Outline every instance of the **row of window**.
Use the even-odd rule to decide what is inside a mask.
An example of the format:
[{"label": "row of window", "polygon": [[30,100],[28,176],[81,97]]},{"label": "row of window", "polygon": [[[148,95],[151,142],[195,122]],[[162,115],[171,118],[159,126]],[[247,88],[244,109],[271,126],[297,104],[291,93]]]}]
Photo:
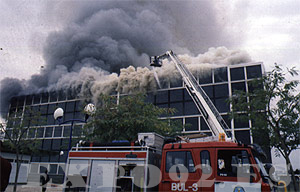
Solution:
[{"label": "row of window", "polygon": [[51,92],[49,93],[47,92],[39,94],[30,95],[18,97],[13,97],[11,100],[11,107],[23,106],[25,102],[25,105],[29,105],[36,104],[53,102],[69,100],[73,100],[76,99],[76,95],[72,92],[65,93],[67,92],[63,91],[60,91],[58,92]]},{"label": "row of window", "polygon": [[[70,135],[71,130],[71,126],[57,126],[53,127],[47,127],[29,128],[27,131],[25,138],[31,139],[36,138],[56,138],[69,137]],[[77,137],[82,136],[82,130],[83,125],[79,124],[76,125],[75,124],[72,130],[72,136],[73,136]],[[8,129],[7,128],[5,137],[8,138],[8,136],[12,136],[12,134],[17,134],[15,133],[14,133],[13,129]]]},{"label": "row of window", "polygon": [[[218,176],[227,177],[237,177],[237,168],[242,167],[241,171],[246,174],[242,174],[241,175],[239,171],[239,176],[249,176],[250,172],[253,173],[253,169],[250,168],[250,164],[249,155],[246,150],[218,150],[217,157],[217,163],[216,167]],[[170,151],[166,153],[166,158],[165,171],[168,173],[177,173],[179,178],[181,173],[186,173],[184,172],[192,173],[196,173],[195,163],[191,151]],[[210,152],[208,150],[204,150],[200,152],[201,169],[203,174],[208,174],[212,173],[212,169],[211,156]]]},{"label": "row of window", "polygon": [[[37,104],[44,103],[62,101],[75,99],[76,97],[75,93],[71,91],[67,92],[63,91],[57,91],[59,92],[41,93],[42,94],[29,95],[20,97],[16,97],[12,98],[11,103],[11,107],[14,108],[18,106],[23,106],[25,101],[26,106],[27,105]],[[262,72],[261,65],[256,65],[252,66],[240,67],[234,68],[230,68],[230,77],[231,81],[243,80],[248,79],[258,78],[262,76]],[[200,84],[206,84],[224,82],[228,81],[227,71],[227,67],[213,69],[205,75],[198,77]],[[182,87],[183,85],[181,79],[170,83],[170,87]],[[164,87],[167,88],[169,87]]]},{"label": "row of window", "polygon": [[79,112],[83,111],[84,107],[82,101],[78,100],[79,101],[73,101],[56,103],[37,105],[27,106],[26,105],[25,110],[23,105],[19,107],[17,107],[11,106],[9,115],[12,117],[16,114],[18,114],[15,116],[21,116],[23,112],[24,109],[24,111],[25,116],[27,114],[32,114],[49,115],[53,115],[54,111],[58,108],[62,108],[63,109],[65,113],[74,112],[74,111]]},{"label": "row of window", "polygon": [[[181,125],[182,124],[186,126],[185,127],[184,131],[200,131],[198,130],[204,131],[209,130],[209,129],[205,121],[202,116],[192,116],[194,117],[175,118],[171,120],[175,121],[179,121]],[[233,124],[235,129],[249,129],[249,120],[245,118],[242,118],[243,114],[240,114],[241,117],[234,119]],[[228,115],[222,115],[222,117],[230,129],[231,128],[232,128],[230,119],[229,119]]]}]

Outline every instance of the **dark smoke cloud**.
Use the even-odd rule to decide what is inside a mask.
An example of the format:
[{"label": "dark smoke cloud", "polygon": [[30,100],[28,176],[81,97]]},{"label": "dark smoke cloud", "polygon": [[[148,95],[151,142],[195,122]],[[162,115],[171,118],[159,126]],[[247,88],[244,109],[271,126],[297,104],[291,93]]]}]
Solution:
[{"label": "dark smoke cloud", "polygon": [[10,100],[12,96],[16,96],[17,95],[24,90],[24,84],[21,80],[13,78],[4,78],[0,83],[0,96],[1,112],[1,116],[4,117],[5,117],[8,111],[9,103],[8,101]]},{"label": "dark smoke cloud", "polygon": [[[133,1],[113,1],[66,1],[62,3],[54,2],[48,2],[46,11],[55,19],[63,20],[65,27],[60,31],[53,32],[48,36],[43,53],[46,65],[40,74],[34,75],[29,80],[21,82],[15,79],[6,79],[1,82],[1,111],[4,111],[11,96],[22,94],[26,94],[48,90],[75,87],[66,79],[79,75],[93,76],[86,73],[88,67],[98,72],[92,74],[102,74],[119,73],[120,69],[130,66],[148,66],[148,61],[149,55],[157,55],[171,49],[178,53],[197,54],[206,50],[210,47],[223,45],[228,46],[234,43],[228,34],[223,31],[221,25],[217,22],[215,9],[212,1],[145,1],[141,0]],[[7,91],[12,84],[14,84],[14,90]],[[95,79],[95,77],[83,77],[80,79]],[[79,83],[83,83],[83,81],[75,81]]]}]

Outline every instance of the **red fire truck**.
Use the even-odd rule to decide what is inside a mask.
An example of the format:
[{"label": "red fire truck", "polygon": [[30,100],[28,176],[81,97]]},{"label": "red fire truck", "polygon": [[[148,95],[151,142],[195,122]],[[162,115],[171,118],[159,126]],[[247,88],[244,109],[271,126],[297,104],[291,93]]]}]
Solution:
[{"label": "red fire truck", "polygon": [[72,148],[69,154],[65,187],[65,191],[163,191],[216,191],[271,191],[268,176],[259,158],[261,154],[255,147],[237,143],[225,141],[221,138],[213,137],[193,138],[183,137],[179,140],[163,145],[164,138],[156,133],[140,133],[138,143],[121,143],[101,144],[85,142],[79,146]]},{"label": "red fire truck", "polygon": [[139,133],[137,143],[125,144],[120,142],[107,144],[86,143],[72,149],[69,154],[68,163],[66,174],[65,191],[130,191],[180,191],[184,192],[201,191],[232,191],[236,192],[257,191],[271,191],[271,183],[265,170],[259,158],[259,154],[262,154],[258,147],[241,144],[236,141],[229,131],[230,130],[213,104],[210,99],[203,90],[195,78],[171,50],[160,56],[155,56],[150,58],[151,66],[162,66],[162,59],[171,58],[185,83],[185,86],[211,131],[213,136],[209,137],[202,137],[201,135],[183,136],[176,140],[168,141],[158,134],[152,133]]}]

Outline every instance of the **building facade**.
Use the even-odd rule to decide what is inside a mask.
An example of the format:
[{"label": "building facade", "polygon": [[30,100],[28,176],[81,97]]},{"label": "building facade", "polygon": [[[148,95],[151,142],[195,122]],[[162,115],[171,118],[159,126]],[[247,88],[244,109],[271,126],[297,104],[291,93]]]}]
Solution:
[{"label": "building facade", "polygon": [[[60,125],[54,119],[53,114],[56,108],[63,108],[64,112],[63,120],[76,119],[84,119],[83,109],[84,105],[82,100],[79,99],[71,93],[61,92],[54,92],[31,95],[21,96],[12,98],[8,115],[16,120],[13,123],[21,122],[29,109],[40,114],[40,120],[36,122],[28,122],[29,130],[26,134],[27,139],[37,138],[40,142],[39,150],[46,152],[32,154],[28,172],[28,181],[36,177],[34,175],[44,172],[47,168],[53,183],[62,183],[66,164],[71,126],[71,124],[66,124]],[[231,65],[213,69],[204,77],[196,77],[202,87],[215,105],[225,121],[226,121],[230,130],[236,139],[246,144],[254,143],[256,139],[251,136],[251,121],[231,120],[229,119],[230,106],[228,100],[237,90],[242,90],[248,92],[252,89],[249,83],[253,79],[261,77],[264,72],[264,68],[262,63],[247,63],[241,64]],[[173,120],[178,120],[184,125],[183,133],[202,133],[211,134],[209,129],[193,101],[185,89],[182,81],[169,84],[153,93],[148,93],[147,101],[152,103],[157,106],[167,108],[176,108],[176,113],[170,118]],[[79,141],[84,123],[76,123],[73,128],[72,135],[72,145]],[[8,129],[13,126],[8,123]]]}]

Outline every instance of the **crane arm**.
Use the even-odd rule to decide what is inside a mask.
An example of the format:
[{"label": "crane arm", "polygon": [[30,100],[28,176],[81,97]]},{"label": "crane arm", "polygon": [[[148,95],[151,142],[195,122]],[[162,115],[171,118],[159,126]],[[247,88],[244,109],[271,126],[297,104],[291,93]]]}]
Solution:
[{"label": "crane arm", "polygon": [[185,86],[188,92],[192,98],[198,109],[203,116],[205,121],[215,137],[222,133],[225,135],[225,139],[228,140],[232,139],[230,131],[228,133],[229,128],[224,120],[210,99],[199,84],[198,82],[192,74],[182,62],[178,58],[172,51],[168,51],[164,54],[159,56],[154,56],[150,57],[150,65],[156,67],[162,67],[162,59],[168,58],[168,57],[172,60],[182,77],[184,82],[185,82]]}]

